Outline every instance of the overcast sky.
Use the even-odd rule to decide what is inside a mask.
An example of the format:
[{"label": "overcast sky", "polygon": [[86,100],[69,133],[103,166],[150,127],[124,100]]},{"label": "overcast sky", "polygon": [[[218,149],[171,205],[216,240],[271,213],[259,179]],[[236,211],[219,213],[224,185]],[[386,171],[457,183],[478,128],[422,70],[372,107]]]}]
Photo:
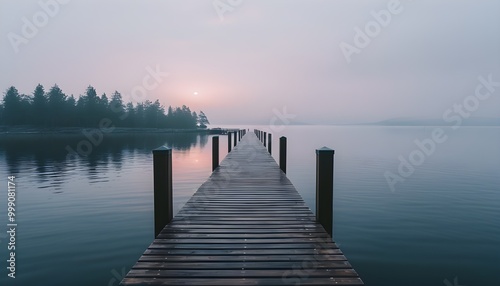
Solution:
[{"label": "overcast sky", "polygon": [[[375,121],[398,117],[441,118],[446,109],[474,94],[480,74],[500,82],[500,1],[455,1],[417,1],[401,0],[399,5],[395,1],[313,0],[166,0],[157,1],[115,0],[110,1],[70,0],[13,1],[0,0],[0,72],[0,88],[4,91],[13,84],[22,93],[31,94],[39,82],[47,89],[56,82],[66,94],[81,95],[88,85],[93,85],[99,94],[110,94],[116,90],[132,101],[144,89],[143,79],[155,69],[162,71],[157,85],[152,78],[145,79],[148,90],[145,99],[159,99],[164,106],[186,104],[193,110],[204,110],[211,122],[221,124],[267,122],[275,116],[273,110],[287,111],[297,121],[317,123],[345,123]],[[479,107],[473,111],[473,116],[500,117],[500,87],[489,99],[480,101]],[[356,45],[354,37],[367,28],[369,42]],[[357,50],[350,54],[342,50],[341,46]],[[40,3],[59,3],[44,8]]]}]

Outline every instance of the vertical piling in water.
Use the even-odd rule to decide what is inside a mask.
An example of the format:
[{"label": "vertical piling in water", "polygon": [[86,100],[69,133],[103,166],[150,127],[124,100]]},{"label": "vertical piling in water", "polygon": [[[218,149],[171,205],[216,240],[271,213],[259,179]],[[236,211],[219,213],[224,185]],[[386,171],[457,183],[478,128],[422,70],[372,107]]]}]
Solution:
[{"label": "vertical piling in water", "polygon": [[212,171],[214,171],[219,165],[219,136],[213,136],[212,139]]},{"label": "vertical piling in water", "polygon": [[173,216],[172,184],[172,150],[164,146],[153,150],[153,160],[154,206],[155,234],[155,239],[165,226],[172,220]]},{"label": "vertical piling in water", "polygon": [[287,153],[287,138],[283,136],[281,136],[279,141],[280,143],[279,151],[280,149],[279,161],[280,169],[285,173],[286,173],[286,169],[287,157],[286,159]]},{"label": "vertical piling in water", "polygon": [[334,156],[334,150],[325,147],[316,150],[316,221],[320,223],[328,234],[333,238],[333,186]]},{"label": "vertical piling in water", "polygon": [[263,138],[264,136],[263,141],[263,145],[266,146],[266,142],[267,132],[264,132],[264,134]]},{"label": "vertical piling in water", "polygon": [[235,132],[237,131],[233,132],[234,138],[234,146],[238,145],[237,144],[237,132]]},{"label": "vertical piling in water", "polygon": [[270,132],[268,135],[268,146],[267,144],[269,154],[272,154],[272,136]]},{"label": "vertical piling in water", "polygon": [[231,152],[232,144],[231,139],[232,135],[231,132],[228,131],[227,133],[228,139],[228,153]]}]

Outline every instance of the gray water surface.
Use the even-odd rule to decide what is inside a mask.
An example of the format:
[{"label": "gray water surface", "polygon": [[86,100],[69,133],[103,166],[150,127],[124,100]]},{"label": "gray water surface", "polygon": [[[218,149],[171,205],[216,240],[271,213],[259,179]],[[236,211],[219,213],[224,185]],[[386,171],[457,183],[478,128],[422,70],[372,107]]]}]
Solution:
[{"label": "gray water surface", "polygon": [[[391,189],[384,175],[387,171],[397,174],[401,156],[409,161],[409,155],[419,148],[414,141],[429,139],[435,127],[295,126],[287,126],[279,133],[273,133],[273,156],[278,159],[278,136],[288,136],[288,176],[314,212],[315,188],[315,149],[325,146],[335,149],[334,238],[367,285],[500,285],[500,127],[464,127],[457,130],[442,127],[448,140],[436,144],[435,149],[406,177]],[[106,137],[87,157],[67,156],[66,146],[76,147],[83,138],[79,136],[1,135],[0,140],[0,184],[6,186],[9,174],[16,176],[17,204],[17,268],[16,279],[7,278],[7,242],[5,234],[7,221],[6,208],[7,194],[3,186],[0,198],[0,267],[0,285],[118,285],[122,277],[137,260],[153,239],[152,149],[164,144],[173,148],[174,208],[178,211],[211,172],[211,137],[206,135],[186,134],[153,134],[121,135],[117,134]],[[222,159],[227,151],[226,138],[222,135],[220,150]],[[265,131],[268,126],[254,126]]]}]

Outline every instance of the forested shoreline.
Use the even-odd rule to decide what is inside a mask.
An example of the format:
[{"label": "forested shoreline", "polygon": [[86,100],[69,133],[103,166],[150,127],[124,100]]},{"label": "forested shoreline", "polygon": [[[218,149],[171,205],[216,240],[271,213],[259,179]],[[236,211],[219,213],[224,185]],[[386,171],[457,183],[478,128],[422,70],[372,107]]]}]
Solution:
[{"label": "forested shoreline", "polygon": [[203,111],[197,113],[186,106],[178,107],[168,107],[166,111],[158,100],[152,101],[148,100],[134,104],[130,102],[125,103],[120,93],[116,91],[109,97],[104,93],[99,97],[94,87],[88,86],[84,94],[76,98],[72,95],[68,96],[56,84],[47,91],[39,83],[31,95],[20,94],[14,86],[9,87],[5,92],[0,108],[0,125],[12,127],[29,126],[40,128],[75,127],[96,127],[102,119],[109,119],[115,127],[134,128],[156,128],[189,129],[205,128],[209,121]]}]

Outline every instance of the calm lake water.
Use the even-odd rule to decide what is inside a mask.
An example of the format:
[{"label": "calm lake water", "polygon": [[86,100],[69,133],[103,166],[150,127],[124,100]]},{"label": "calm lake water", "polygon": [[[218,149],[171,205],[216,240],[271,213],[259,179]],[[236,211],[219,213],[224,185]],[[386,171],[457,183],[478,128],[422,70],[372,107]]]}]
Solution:
[{"label": "calm lake water", "polygon": [[[500,285],[500,127],[464,127],[457,130],[442,127],[447,140],[419,158],[415,141],[430,138],[435,127],[306,126],[287,126],[279,133],[274,133],[273,155],[277,160],[279,136],[288,136],[288,176],[314,212],[315,172],[315,149],[325,146],[335,149],[334,238],[367,285],[482,285]],[[164,144],[173,148],[175,211],[179,210],[211,172],[211,137],[206,135],[186,134],[115,135],[109,136],[86,157],[67,157],[66,145],[75,148],[82,138],[78,136],[0,135],[0,183],[3,187],[0,198],[0,285],[116,285],[153,240],[152,149]],[[7,178],[10,174],[16,176],[17,204],[17,268],[16,279],[7,278],[6,193]],[[386,171],[399,175],[400,156],[419,165],[391,190],[384,175]],[[227,149],[225,135],[221,140],[221,159],[225,156]],[[269,130],[267,126],[238,126],[244,128]]]}]

